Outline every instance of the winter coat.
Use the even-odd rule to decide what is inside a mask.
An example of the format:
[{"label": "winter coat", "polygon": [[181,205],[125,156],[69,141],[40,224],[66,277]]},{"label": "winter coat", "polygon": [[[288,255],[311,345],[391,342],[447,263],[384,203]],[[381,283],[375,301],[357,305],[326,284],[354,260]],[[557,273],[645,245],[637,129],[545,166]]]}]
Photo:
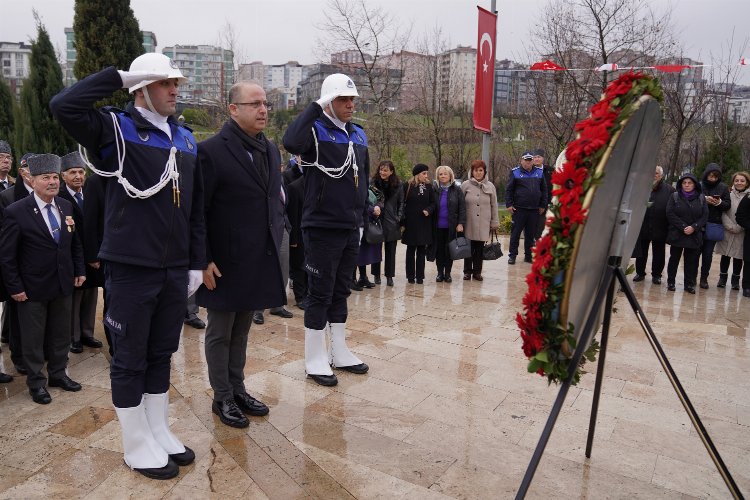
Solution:
[{"label": "winter coat", "polygon": [[465,234],[468,239],[475,241],[488,241],[490,238],[490,231],[499,227],[496,187],[485,178],[480,182],[472,178],[462,183],[461,188],[465,198],[466,214]]},{"label": "winter coat", "polygon": [[382,213],[380,218],[382,223],[386,242],[395,241],[401,239],[401,222],[404,216],[404,193],[403,184],[399,182],[398,186],[391,188],[385,188],[380,180],[376,180],[371,184],[382,193],[385,199],[381,206]]},{"label": "winter coat", "polygon": [[[417,184],[405,183],[403,187],[405,195],[404,198],[404,230],[402,238],[402,242],[407,245],[428,245],[432,243],[433,235],[433,219],[436,206],[436,194],[430,184]],[[430,215],[424,216],[423,210],[427,211]]]},{"label": "winter coat", "polygon": [[[708,216],[708,208],[704,197],[695,177],[691,174],[681,176],[677,183],[678,191],[672,194],[669,199],[666,211],[669,224],[666,242],[672,246],[695,249],[701,248],[703,241],[703,232]],[[679,191],[679,187],[685,178],[691,178],[696,184],[697,196],[691,199],[684,198]],[[694,230],[693,234],[687,235],[683,232],[687,226],[692,226]]]},{"label": "winter coat", "polygon": [[715,185],[710,185],[707,180],[709,172],[718,172],[721,179],[721,168],[715,163],[709,163],[707,166],[703,175],[700,187],[704,196],[717,196],[721,198],[721,203],[716,206],[708,204],[708,222],[722,224],[722,214],[729,209],[731,204],[729,196],[729,189],[720,179]]},{"label": "winter coat", "polygon": [[[466,213],[464,196],[459,186],[453,183],[448,187],[447,197],[448,195],[448,228],[449,240],[454,240],[457,236],[456,228],[458,224],[466,225]],[[435,191],[435,211],[433,219],[433,228],[436,232],[438,228],[439,210],[441,191],[438,185],[434,183],[433,188]]]},{"label": "winter coat", "polygon": [[517,166],[511,171],[506,189],[505,197],[506,207],[513,207],[519,209],[528,209],[547,208],[548,201],[547,196],[547,189],[543,169],[534,166],[530,171],[526,171],[523,167]]},{"label": "winter coat", "polygon": [[666,208],[669,200],[672,194],[675,190],[672,186],[662,180],[650,193],[649,202],[649,206],[645,212],[643,226],[642,224],[639,239],[664,243],[666,241],[669,224],[666,213]]},{"label": "winter coat", "polygon": [[738,259],[743,259],[743,242],[745,234],[745,230],[736,222],[736,213],[740,203],[743,199],[747,197],[750,192],[748,189],[740,193],[733,188],[730,192],[730,209],[722,214],[722,223],[725,229],[723,240],[718,242],[715,247],[715,253]]},{"label": "winter coat", "polygon": [[750,261],[750,196],[747,196],[742,199],[738,206],[736,213],[736,222],[744,229],[743,254],[742,258],[747,266]]}]

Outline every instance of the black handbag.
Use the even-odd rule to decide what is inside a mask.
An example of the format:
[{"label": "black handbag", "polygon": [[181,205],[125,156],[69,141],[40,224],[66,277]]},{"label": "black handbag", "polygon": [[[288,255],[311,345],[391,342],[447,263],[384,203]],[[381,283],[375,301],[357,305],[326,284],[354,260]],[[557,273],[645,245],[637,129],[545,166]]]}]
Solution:
[{"label": "black handbag", "polygon": [[493,231],[491,241],[485,244],[483,248],[483,260],[496,260],[503,256],[501,245],[496,235]]},{"label": "black handbag", "polygon": [[471,248],[470,241],[463,236],[459,236],[448,243],[448,247],[450,256],[452,260],[458,260],[472,257],[471,256]]},{"label": "black handbag", "polygon": [[383,228],[380,219],[376,219],[376,220],[368,222],[365,226],[364,232],[365,240],[367,243],[375,245],[384,243],[385,239]]},{"label": "black handbag", "polygon": [[722,224],[718,223],[707,222],[705,228],[705,235],[707,240],[712,241],[722,241],[724,238],[724,228]]}]

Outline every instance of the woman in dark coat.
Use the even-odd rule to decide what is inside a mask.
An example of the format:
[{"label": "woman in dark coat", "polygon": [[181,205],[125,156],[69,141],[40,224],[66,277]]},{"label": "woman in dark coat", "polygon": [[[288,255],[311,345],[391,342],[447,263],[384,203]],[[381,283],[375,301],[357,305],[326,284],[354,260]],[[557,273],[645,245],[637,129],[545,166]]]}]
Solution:
[{"label": "woman in dark coat", "polygon": [[742,281],[743,297],[750,297],[750,270],[748,269],[750,266],[750,196],[746,196],[740,203],[736,212],[736,222],[745,229],[743,244],[743,269]]},{"label": "woman in dark coat", "polygon": [[404,224],[405,228],[401,242],[407,245],[406,266],[406,275],[409,283],[423,283],[426,251],[426,247],[433,243],[433,214],[435,210],[435,193],[429,182],[428,166],[422,164],[416,164],[412,171],[414,177],[404,185]]},{"label": "woman in dark coat", "polygon": [[436,196],[436,207],[434,221],[434,232],[435,258],[437,269],[436,282],[452,282],[451,271],[453,262],[448,249],[448,243],[457,237],[457,233],[463,233],[466,220],[465,199],[460,187],[455,184],[455,177],[451,168],[447,166],[439,166],[436,170],[436,182],[435,186]]},{"label": "woman in dark coat", "polygon": [[[357,266],[353,272],[353,280],[350,288],[355,291],[361,291],[365,288],[373,288],[380,282],[379,278],[375,283],[369,281],[367,277],[366,270],[367,265],[379,264],[382,259],[382,245],[369,243],[366,238],[366,231],[363,231],[360,241],[360,246],[356,264]],[[368,190],[368,195],[367,208],[368,216],[364,222],[366,224],[377,221],[380,217],[382,209],[382,194],[371,186]],[[360,276],[359,280],[356,279],[357,270],[359,270]]]},{"label": "woman in dark coat", "polygon": [[667,204],[667,218],[669,222],[667,237],[667,242],[670,246],[670,256],[667,268],[668,291],[675,291],[675,281],[678,265],[683,252],[685,256],[684,266],[684,288],[688,293],[695,294],[695,287],[698,268],[698,260],[703,242],[703,232],[708,216],[708,208],[706,202],[696,178],[691,174],[684,174],[678,181],[678,189],[670,198]]},{"label": "woman in dark coat", "polygon": [[[385,237],[384,250],[385,267],[384,272],[388,286],[393,286],[393,278],[395,274],[395,258],[397,243],[401,236],[400,226],[404,211],[404,193],[400,179],[396,173],[394,164],[389,160],[382,160],[378,167],[378,171],[373,177],[371,183],[371,189],[382,194],[383,199],[381,220]],[[380,284],[381,266],[380,262],[372,263],[371,270],[376,284]]]},{"label": "woman in dark coat", "polygon": [[[705,198],[708,209],[708,217],[707,222],[722,225],[722,214],[731,208],[731,203],[729,189],[721,180],[722,171],[718,164],[714,163],[710,163],[706,166],[700,186],[701,191]],[[713,257],[714,248],[717,242],[706,238],[704,233],[703,242],[701,248],[700,287],[704,289],[709,288],[708,281],[709,274]]]}]

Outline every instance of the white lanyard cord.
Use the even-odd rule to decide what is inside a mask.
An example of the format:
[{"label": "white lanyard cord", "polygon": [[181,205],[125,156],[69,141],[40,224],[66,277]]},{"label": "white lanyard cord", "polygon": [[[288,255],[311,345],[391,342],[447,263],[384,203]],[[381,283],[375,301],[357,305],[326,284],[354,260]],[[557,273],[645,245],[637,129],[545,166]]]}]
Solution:
[{"label": "white lanyard cord", "polygon": [[110,112],[113,123],[117,153],[118,169],[112,172],[97,169],[89,160],[85,149],[79,143],[79,151],[88,167],[96,174],[105,177],[116,177],[125,190],[126,194],[132,198],[143,199],[149,198],[159,192],[171,179],[173,190],[173,202],[179,207],[179,173],[177,169],[176,154],[177,150],[175,146],[171,146],[169,156],[159,180],[156,184],[148,188],[141,190],[132,185],[122,174],[126,155],[126,143],[118,120],[114,112]]},{"label": "white lanyard cord", "polygon": [[349,168],[353,168],[354,172],[355,186],[358,185],[358,168],[355,155],[353,142],[349,139],[347,154],[343,164],[339,167],[327,167],[319,163],[319,143],[314,126],[312,129],[316,153],[315,161],[311,163],[305,161],[300,158],[300,165],[304,168],[311,167],[315,167],[330,177],[335,179],[342,178],[348,172]]}]

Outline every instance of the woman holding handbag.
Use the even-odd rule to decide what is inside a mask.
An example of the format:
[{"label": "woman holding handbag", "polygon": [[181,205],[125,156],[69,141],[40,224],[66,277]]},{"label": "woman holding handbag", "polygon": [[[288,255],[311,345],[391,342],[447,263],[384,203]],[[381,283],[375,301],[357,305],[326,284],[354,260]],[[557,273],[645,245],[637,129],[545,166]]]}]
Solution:
[{"label": "woman holding handbag", "polygon": [[404,230],[401,242],[407,245],[406,264],[406,275],[409,283],[423,284],[424,272],[426,252],[426,246],[433,244],[433,216],[435,209],[435,193],[429,181],[428,166],[423,164],[418,164],[412,169],[413,178],[404,185]]},{"label": "woman holding handbag", "polygon": [[[366,273],[366,269],[367,265],[379,264],[382,259],[382,224],[380,214],[381,216],[383,196],[381,192],[371,185],[368,190],[367,210],[368,216],[364,222],[364,226],[360,242],[360,246],[356,264],[358,264],[353,273],[351,289],[355,291],[361,291],[365,288],[374,288],[376,283],[370,282]],[[360,275],[359,280],[356,280],[356,274],[358,268]],[[378,227],[373,229],[373,224]]]},{"label": "woman holding handbag", "polygon": [[492,233],[497,231],[499,224],[496,188],[487,178],[486,164],[481,160],[474,160],[471,164],[470,178],[461,185],[461,189],[465,197],[466,211],[466,224],[465,235],[471,242],[471,258],[464,259],[464,280],[469,280],[473,277],[476,281],[482,281],[483,249],[486,241],[490,240]]},{"label": "woman holding handbag", "polygon": [[[401,230],[400,225],[403,217],[404,203],[404,193],[400,179],[396,173],[394,164],[389,160],[384,160],[379,163],[378,169],[371,181],[371,189],[376,190],[382,194],[382,214],[381,219],[384,236],[384,273],[388,286],[394,286],[393,279],[395,275],[395,258],[397,242],[401,237]],[[376,285],[381,283],[381,262],[372,263],[371,270]]]},{"label": "woman holding handbag", "polygon": [[725,288],[727,281],[730,261],[732,261],[733,272],[731,280],[731,286],[733,290],[740,290],[740,278],[743,265],[743,242],[746,231],[736,222],[736,215],[739,204],[748,194],[748,188],[750,184],[750,174],[744,171],[735,173],[732,179],[732,187],[730,191],[730,209],[722,214],[722,223],[725,229],[724,238],[715,245],[715,253],[721,254],[720,267],[720,275],[717,288]]},{"label": "woman holding handbag", "polygon": [[463,233],[466,220],[466,213],[463,193],[455,183],[455,176],[450,166],[439,166],[436,170],[435,190],[436,194],[436,210],[434,219],[435,227],[434,233],[435,259],[437,270],[436,282],[452,282],[451,272],[453,261],[448,248],[449,242],[456,238],[459,233]]}]

